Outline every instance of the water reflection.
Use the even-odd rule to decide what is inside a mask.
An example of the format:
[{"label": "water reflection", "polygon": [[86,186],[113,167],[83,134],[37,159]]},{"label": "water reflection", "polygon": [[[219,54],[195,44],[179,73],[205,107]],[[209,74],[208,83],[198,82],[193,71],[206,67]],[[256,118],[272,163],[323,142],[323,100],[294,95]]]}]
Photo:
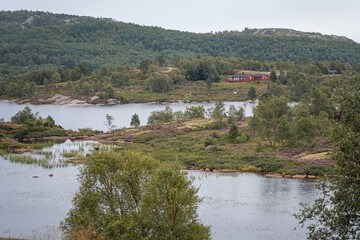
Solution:
[{"label": "water reflection", "polygon": [[[209,173],[193,171],[189,171],[189,176],[194,177],[194,185],[200,187],[199,194],[204,199],[199,208],[199,215],[205,225],[210,225],[213,239],[305,239],[305,229],[292,230],[297,226],[297,220],[291,215],[299,209],[298,205],[300,201],[307,202],[311,201],[316,197],[315,182],[310,180],[269,178],[260,175],[249,173]],[[76,166],[48,169],[31,165],[23,165],[9,162],[0,157],[0,236],[5,237],[31,238],[48,239],[60,237],[61,233],[57,228],[60,221],[64,219],[71,206],[72,197],[79,185],[76,179],[78,170]],[[40,178],[31,178],[35,175]],[[53,173],[53,177],[48,176]]]},{"label": "water reflection", "polygon": [[95,141],[72,141],[68,139],[62,143],[42,148],[43,149],[23,153],[21,154],[7,154],[2,157],[11,162],[25,164],[36,165],[41,166],[46,168],[59,167],[64,167],[68,165],[66,160],[73,158],[83,158],[89,154],[90,154],[93,149],[109,148],[111,146],[101,144]]},{"label": "water reflection", "polygon": [[315,198],[316,192],[314,185],[314,181],[293,179],[275,178],[268,178],[260,175],[249,173],[218,174],[216,173],[201,173],[192,170],[189,174],[196,177],[195,185],[200,186],[199,195],[205,197],[199,208],[199,214],[204,223],[211,226],[214,239],[305,239],[305,229],[292,230],[297,226],[297,222],[293,215],[299,209],[298,202],[310,202]]}]

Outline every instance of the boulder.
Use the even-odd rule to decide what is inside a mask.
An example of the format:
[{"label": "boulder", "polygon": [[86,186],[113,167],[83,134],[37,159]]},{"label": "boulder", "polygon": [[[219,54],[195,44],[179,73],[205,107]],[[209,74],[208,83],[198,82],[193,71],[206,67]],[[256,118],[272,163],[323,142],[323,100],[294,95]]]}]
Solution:
[{"label": "boulder", "polygon": [[206,167],[205,172],[211,172],[211,171],[208,167],[207,169]]},{"label": "boulder", "polygon": [[28,149],[14,149],[13,152],[16,153],[23,153],[31,151],[34,151],[34,149],[26,148]]},{"label": "boulder", "polygon": [[306,175],[293,175],[292,178],[298,179],[302,179],[306,178]]},{"label": "boulder", "polygon": [[52,177],[53,177],[53,174],[50,174],[47,176]]},{"label": "boulder", "polygon": [[271,173],[264,175],[267,177],[273,177],[282,178],[282,175],[277,173]]}]

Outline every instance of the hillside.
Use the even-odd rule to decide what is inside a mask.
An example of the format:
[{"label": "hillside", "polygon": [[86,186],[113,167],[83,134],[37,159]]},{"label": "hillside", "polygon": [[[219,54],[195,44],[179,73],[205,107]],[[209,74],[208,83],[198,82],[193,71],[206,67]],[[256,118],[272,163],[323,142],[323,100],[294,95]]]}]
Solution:
[{"label": "hillside", "polygon": [[338,60],[342,62],[349,62],[354,68],[360,60],[360,44],[340,37],[312,37],[312,33],[300,35],[275,34],[271,35],[254,29],[247,29],[241,32],[225,32],[201,34],[169,30],[157,27],[149,27],[115,21],[111,19],[103,19],[62,14],[54,14],[46,12],[16,11],[17,12],[1,11],[0,16],[0,70],[6,72],[23,72],[40,67],[48,67],[56,69],[62,66],[72,68],[76,65],[81,63],[95,72],[104,64],[116,66],[122,63],[128,63],[136,67],[143,59],[153,59],[162,54],[169,62],[175,54],[183,58],[202,56],[210,56],[243,57],[248,56],[253,59],[301,61],[305,59],[314,61],[331,60]]},{"label": "hillside", "polygon": [[254,34],[252,35],[263,36],[289,36],[294,37],[292,36],[299,37],[306,37],[330,41],[350,42],[354,42],[354,41],[344,36],[329,35],[325,35],[320,33],[315,33],[311,32],[311,33],[307,32],[303,32],[291,29],[271,28],[266,28],[262,29],[248,29]]}]

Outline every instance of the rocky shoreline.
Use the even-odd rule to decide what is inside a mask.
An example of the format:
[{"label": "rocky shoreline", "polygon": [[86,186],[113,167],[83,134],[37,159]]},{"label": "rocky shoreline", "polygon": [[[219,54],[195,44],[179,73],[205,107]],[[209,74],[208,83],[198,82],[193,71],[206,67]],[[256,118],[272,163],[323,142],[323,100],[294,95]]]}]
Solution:
[{"label": "rocky shoreline", "polygon": [[[0,99],[0,103],[12,103],[20,105],[52,105],[61,106],[59,105],[66,106],[107,106],[111,105],[130,104],[135,104],[128,102],[120,102],[115,99],[104,99],[100,100],[98,96],[94,96],[90,98],[76,99],[71,98],[71,97],[59,94],[56,94],[50,97],[39,98],[21,99],[15,99],[11,100],[7,99]],[[166,104],[170,103],[172,104],[176,104],[191,103],[180,100],[171,102],[144,102],[142,103],[157,104]],[[250,101],[243,101],[246,102],[257,102],[258,99]],[[203,102],[192,101],[192,103],[201,103]],[[213,101],[203,101],[207,103],[215,101]]]}]

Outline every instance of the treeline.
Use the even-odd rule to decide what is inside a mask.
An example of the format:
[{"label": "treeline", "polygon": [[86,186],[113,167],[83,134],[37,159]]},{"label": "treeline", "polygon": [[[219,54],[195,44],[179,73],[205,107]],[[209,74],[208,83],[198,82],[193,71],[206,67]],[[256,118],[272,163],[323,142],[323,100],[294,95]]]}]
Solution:
[{"label": "treeline", "polygon": [[329,94],[320,89],[314,88],[311,92],[311,96],[308,102],[298,104],[294,106],[289,106],[289,100],[285,97],[268,96],[261,99],[258,106],[254,110],[254,114],[249,123],[250,129],[254,130],[254,134],[260,136],[261,139],[267,140],[270,145],[274,148],[276,147],[276,143],[280,143],[283,146],[288,146],[292,147],[300,145],[315,146],[316,144],[315,140],[321,137],[325,138],[329,136],[331,126],[335,116],[337,114],[336,109]]},{"label": "treeline", "polygon": [[[360,67],[354,72],[349,63],[343,63],[339,61],[305,62],[307,61],[293,62],[256,60],[248,58],[202,57],[182,59],[177,54],[168,62],[164,56],[160,55],[155,58],[141,61],[137,68],[122,64],[116,67],[112,67],[104,64],[97,73],[81,64],[71,69],[63,67],[56,70],[47,68],[31,70],[26,73],[17,75],[2,73],[0,77],[0,97],[5,98],[29,98],[60,93],[75,96],[97,96],[102,99],[115,98],[122,102],[127,102],[126,97],[122,93],[122,89],[128,89],[135,86],[147,93],[159,93],[166,94],[175,89],[180,88],[194,81],[205,81],[209,91],[213,84],[242,69],[257,71],[271,71],[265,95],[285,96],[292,101],[307,101],[313,88],[322,89],[330,95],[336,85],[341,83],[345,79],[352,81],[360,80]],[[327,74],[329,70],[336,70],[343,73],[335,76]],[[251,99],[258,97],[252,88]],[[171,67],[164,67],[171,63]]]},{"label": "treeline", "polygon": [[[60,125],[56,125],[55,120],[50,116],[43,118],[36,113],[33,113],[31,109],[27,105],[24,109],[16,113],[11,119],[11,124],[18,124],[15,126],[1,124],[0,128],[4,131],[0,134],[0,138],[8,137],[16,139],[20,142],[25,141],[23,140],[29,141],[32,139],[36,140],[44,137],[59,136],[66,136],[66,131]],[[11,142],[4,141],[0,141],[0,149],[5,149],[10,150],[19,146]],[[0,119],[0,123],[3,123],[3,119]]]},{"label": "treeline", "polygon": [[[56,69],[60,67],[74,68],[77,64],[83,64],[92,71],[98,71],[101,66],[105,64],[116,66],[122,63],[127,63],[136,67],[143,59],[151,59],[162,54],[169,62],[175,54],[183,58],[202,56],[248,57],[255,59],[294,61],[321,61],[326,60],[348,62],[354,69],[359,61],[360,45],[354,42],[327,41],[305,37],[265,36],[255,36],[240,32],[224,32],[213,34],[200,34],[168,30],[157,27],[148,27],[118,22],[108,19],[98,19],[37,12],[0,12],[1,23],[0,28],[1,35],[0,40],[0,62],[2,71],[22,72],[39,67],[50,67]],[[10,31],[13,25],[12,20],[24,31]],[[33,21],[27,21],[32,15]],[[49,20],[48,24],[44,23]]]}]

